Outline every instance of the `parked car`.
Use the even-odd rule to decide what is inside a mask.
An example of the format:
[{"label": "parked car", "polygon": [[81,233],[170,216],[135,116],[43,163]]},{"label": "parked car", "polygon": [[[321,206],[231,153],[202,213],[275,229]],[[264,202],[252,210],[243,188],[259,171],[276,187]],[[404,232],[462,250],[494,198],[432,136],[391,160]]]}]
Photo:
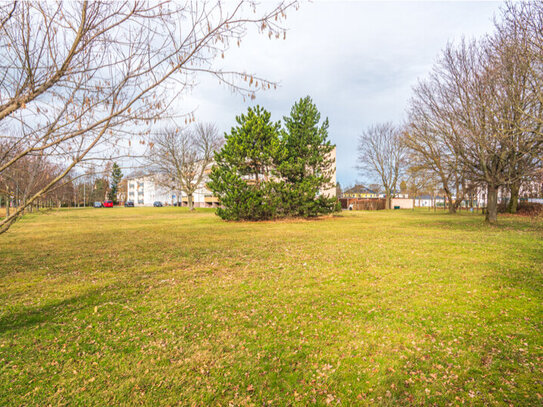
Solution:
[{"label": "parked car", "polygon": [[126,201],[128,202],[125,202],[124,206],[127,207],[134,207],[134,202],[130,201]]},{"label": "parked car", "polygon": [[163,206],[161,202],[159,201],[155,201],[153,204],[154,207],[161,207]]},{"label": "parked car", "polygon": [[105,200],[103,206],[106,207],[113,207],[113,201],[109,200]]},{"label": "parked car", "polygon": [[93,206],[95,207],[93,208],[100,208],[102,207],[102,203],[97,201],[98,202],[94,202]]}]

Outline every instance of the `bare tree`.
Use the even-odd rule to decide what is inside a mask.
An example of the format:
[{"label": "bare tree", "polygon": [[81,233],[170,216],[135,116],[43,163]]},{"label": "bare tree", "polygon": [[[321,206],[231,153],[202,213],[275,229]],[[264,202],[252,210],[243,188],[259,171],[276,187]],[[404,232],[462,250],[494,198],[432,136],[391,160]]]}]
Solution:
[{"label": "bare tree", "polygon": [[402,174],[404,163],[406,150],[400,138],[400,131],[391,123],[384,123],[372,126],[363,132],[358,141],[358,168],[362,175],[376,178],[380,180],[386,195],[386,209],[390,209],[392,196],[396,189],[399,178]]},{"label": "bare tree", "polygon": [[[530,117],[526,112],[530,103],[526,86],[529,76],[531,60],[519,54],[519,48],[507,39],[488,38],[478,41],[462,42],[457,46],[449,45],[444,51],[429,80],[417,85],[410,109],[410,123],[403,140],[419,162],[438,176],[448,199],[451,212],[463,201],[469,185],[482,184],[487,186],[487,222],[494,223],[497,219],[497,200],[499,188],[508,187],[518,189],[519,183],[536,168],[542,152],[541,143],[530,123]],[[453,190],[457,198],[453,200]]]},{"label": "bare tree", "polygon": [[222,145],[223,141],[214,125],[207,123],[198,123],[191,129],[182,130],[170,128],[156,134],[153,138],[146,156],[149,166],[156,175],[156,181],[169,189],[180,191],[186,194],[189,209],[194,210],[193,198],[196,191],[204,187],[203,182],[207,172],[214,158],[214,154]]},{"label": "bare tree", "polygon": [[378,195],[380,194],[382,190],[382,186],[379,184],[372,183],[374,184],[369,184],[369,189],[373,191],[374,193]]},{"label": "bare tree", "polygon": [[504,44],[508,44],[506,52],[514,51],[516,60],[509,62],[513,63],[519,62],[530,72],[524,85],[530,101],[521,108],[522,113],[529,117],[532,131],[539,137],[543,137],[543,116],[540,111],[543,103],[543,3],[539,1],[516,2],[508,1],[504,7],[502,19],[496,22],[497,33],[492,39],[497,48]]},{"label": "bare tree", "polygon": [[343,191],[340,183],[338,181],[336,184],[336,196],[337,198],[341,198],[343,193]]},{"label": "bare tree", "polygon": [[422,166],[412,165],[406,170],[407,178],[407,190],[409,195],[411,195],[413,202],[413,210],[414,210],[416,201],[416,197],[420,195],[423,192],[428,190],[432,184],[436,182],[435,175],[430,171]]},{"label": "bare tree", "polygon": [[408,123],[403,134],[402,141],[409,150],[410,161],[417,164],[417,171],[424,170],[432,172],[439,180],[448,202],[449,211],[454,214],[465,196],[466,172],[461,159],[454,144],[455,135],[460,129],[454,124],[456,119],[452,113],[454,109],[451,105],[455,100],[454,96],[447,90],[447,84],[443,78],[445,73],[441,65],[436,65],[428,80],[419,82],[413,89],[414,94],[409,102],[408,113]]},{"label": "bare tree", "polygon": [[436,210],[436,201],[438,196],[443,192],[444,192],[439,181],[435,175],[429,178],[425,191],[426,192],[430,195],[431,199],[431,207],[429,207],[429,211],[433,206],[434,213]]},{"label": "bare tree", "polygon": [[543,48],[543,4],[539,2],[527,2],[525,3],[508,3],[505,7],[504,18],[496,24],[496,33],[490,38],[489,51],[492,55],[492,62],[498,72],[498,80],[502,91],[498,96],[500,105],[506,105],[502,115],[502,127],[508,131],[511,160],[507,176],[507,186],[510,192],[510,200],[508,208],[511,213],[516,212],[521,184],[530,182],[540,168],[543,157],[543,60]]},{"label": "bare tree", "polygon": [[[252,97],[257,89],[267,89],[276,85],[246,72],[225,71],[214,62],[226,53],[233,43],[239,43],[246,33],[247,26],[252,24],[271,37],[280,37],[285,33],[280,24],[290,3],[272,6],[269,11],[258,12],[255,3],[241,0],[237,2],[148,2],[144,1],[84,2],[14,2],[0,6],[0,136],[10,146],[0,159],[0,175],[25,156],[42,155],[56,162],[63,170],[0,223],[0,233],[4,232],[23,212],[26,207],[50,190],[77,166],[86,161],[124,156],[132,141],[150,133],[150,126],[159,119],[172,116],[172,102],[195,83],[195,74],[208,74],[245,96]],[[193,121],[192,112],[184,112],[187,121]]]},{"label": "bare tree", "polygon": [[453,145],[469,175],[471,182],[487,184],[487,208],[486,221],[494,224],[497,220],[498,189],[502,187],[517,185],[536,167],[540,157],[542,144],[531,129],[526,129],[526,123],[530,121],[523,108],[527,103],[525,83],[527,76],[527,66],[516,53],[515,47],[507,47],[503,43],[499,53],[488,41],[465,43],[455,49],[449,48],[446,52],[445,66],[448,77],[452,78],[450,85],[457,101],[453,111],[456,118],[455,126],[460,130],[454,133]]},{"label": "bare tree", "polygon": [[472,200],[474,189],[485,185],[487,189],[487,222],[494,223],[497,219],[498,190],[508,188],[511,193],[510,210],[515,213],[520,185],[531,178],[541,166],[543,154],[543,41],[543,3],[535,2],[509,3],[505,5],[503,18],[496,22],[497,32],[478,41],[463,41],[456,46],[448,45],[427,80],[421,82],[415,87],[409,110],[409,124],[403,140],[416,161],[436,175],[442,183],[452,213],[468,194]]}]

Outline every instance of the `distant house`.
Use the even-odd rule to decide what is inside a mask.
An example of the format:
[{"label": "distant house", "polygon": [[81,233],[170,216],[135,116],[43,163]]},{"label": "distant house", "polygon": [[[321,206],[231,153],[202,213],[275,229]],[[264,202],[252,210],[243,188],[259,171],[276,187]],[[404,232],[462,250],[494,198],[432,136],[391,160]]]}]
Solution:
[{"label": "distant house", "polygon": [[346,198],[378,198],[379,194],[372,190],[360,184],[361,185],[356,185],[353,187],[344,191],[343,193],[343,197]]},{"label": "distant house", "polygon": [[[386,193],[379,193],[375,191],[368,188],[361,184],[358,184],[353,187],[343,192],[343,197],[346,198],[386,198]],[[397,198],[408,198],[408,194],[401,193],[400,191],[395,191],[392,193],[392,197]]]},{"label": "distant house", "polygon": [[418,207],[431,207],[435,205],[436,206],[444,206],[445,200],[445,198],[440,196],[435,196],[433,197],[429,195],[420,195],[422,196],[417,196],[415,199],[415,206]]},{"label": "distant house", "polygon": [[393,191],[392,194],[391,194],[393,198],[400,198],[405,199],[409,198],[409,194],[405,193],[400,192],[402,191],[397,190]]}]

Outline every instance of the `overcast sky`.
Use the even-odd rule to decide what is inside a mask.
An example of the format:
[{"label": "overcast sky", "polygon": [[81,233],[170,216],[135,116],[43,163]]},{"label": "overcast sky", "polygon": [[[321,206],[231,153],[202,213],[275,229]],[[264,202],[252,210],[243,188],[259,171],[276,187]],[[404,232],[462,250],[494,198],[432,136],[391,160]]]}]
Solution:
[{"label": "overcast sky", "polygon": [[279,89],[258,93],[256,100],[244,102],[242,97],[219,85],[216,80],[202,77],[190,95],[180,102],[188,110],[196,108],[196,120],[215,122],[221,132],[227,132],[235,123],[235,116],[245,111],[249,105],[259,104],[269,110],[276,121],[288,114],[293,103],[302,96],[310,95],[324,117],[330,120],[329,137],[337,146],[337,179],[344,186],[364,179],[356,171],[356,145],[359,134],[372,123],[384,121],[401,122],[410,92],[417,79],[427,74],[440,51],[450,41],[480,36],[493,30],[492,18],[499,12],[500,2],[459,2],[401,1],[325,2],[303,3],[299,10],[290,12],[286,21],[288,32],[286,40],[270,40],[265,36],[250,31],[240,48],[231,49],[226,55],[225,66],[248,71],[280,83]]}]

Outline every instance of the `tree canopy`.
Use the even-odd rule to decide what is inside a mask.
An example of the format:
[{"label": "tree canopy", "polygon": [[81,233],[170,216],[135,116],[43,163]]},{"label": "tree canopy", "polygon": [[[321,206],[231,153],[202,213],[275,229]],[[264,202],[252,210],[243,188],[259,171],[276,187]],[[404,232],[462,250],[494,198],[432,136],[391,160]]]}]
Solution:
[{"label": "tree canopy", "polygon": [[320,114],[309,96],[295,103],[290,116],[284,117],[284,130],[279,122],[272,122],[270,113],[261,107],[249,108],[246,114],[242,114],[236,118],[238,125],[225,135],[226,142],[222,150],[215,155],[216,163],[211,173],[209,187],[219,197],[222,207],[218,209],[217,214],[226,220],[260,220],[291,216],[311,217],[332,212],[337,209],[337,199],[323,192],[336,186],[332,178],[334,163],[330,155],[334,147],[328,139],[328,119],[319,125]]},{"label": "tree canopy", "polygon": [[115,205],[118,203],[117,194],[118,196],[119,188],[123,175],[121,169],[117,163],[115,162],[112,167],[110,188],[108,194],[109,199],[113,201]]}]

